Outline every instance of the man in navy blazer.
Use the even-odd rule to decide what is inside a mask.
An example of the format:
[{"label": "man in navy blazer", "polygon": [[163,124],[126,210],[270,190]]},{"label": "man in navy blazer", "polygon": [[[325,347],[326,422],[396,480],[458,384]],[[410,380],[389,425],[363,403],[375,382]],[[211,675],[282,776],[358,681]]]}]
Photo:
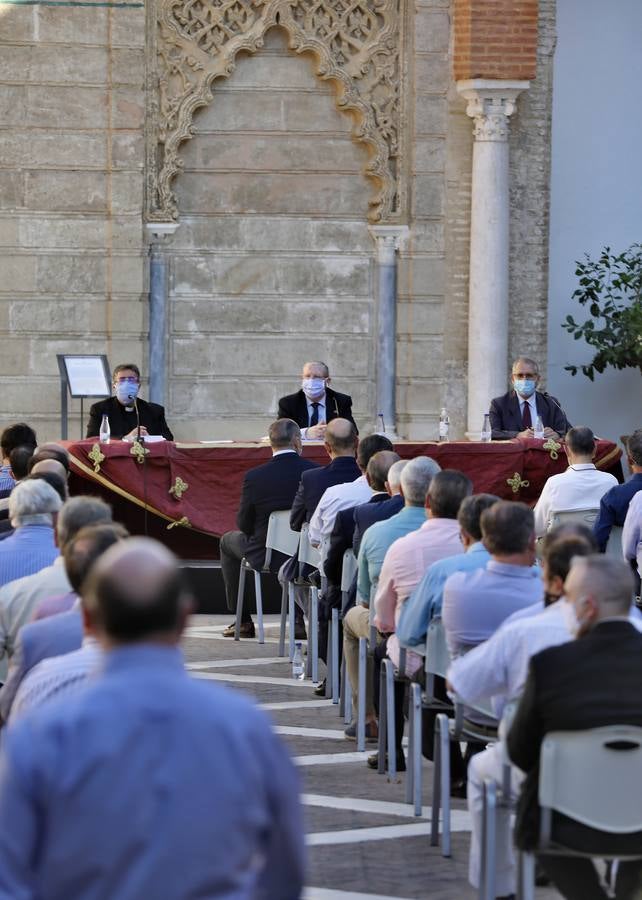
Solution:
[{"label": "man in navy blazer", "polygon": [[[244,479],[240,504],[237,514],[238,530],[225,533],[220,540],[220,558],[228,608],[233,614],[236,610],[241,558],[245,557],[255,569],[262,569],[265,559],[265,547],[269,518],[272,512],[290,509],[302,475],[309,470],[321,471],[315,463],[301,457],[302,448],[299,426],[290,419],[284,418],[271,423],[268,434],[273,455],[270,461],[247,472]],[[241,626],[241,637],[254,637],[254,624],[244,603]],[[286,559],[284,554],[273,552],[270,567],[275,572]],[[226,637],[234,637],[235,627],[233,622],[222,634]]]},{"label": "man in navy blazer", "polygon": [[327,423],[337,418],[346,418],[356,426],[352,414],[352,400],[350,396],[335,391],[329,387],[330,377],[328,366],[319,360],[304,363],[302,372],[301,389],[295,393],[279,398],[278,418],[291,418],[302,428],[302,438],[309,440],[323,440]]},{"label": "man in navy blazer", "polygon": [[564,436],[571,426],[557,399],[545,392],[536,391],[540,378],[538,365],[532,358],[520,357],[513,363],[511,378],[513,389],[505,394],[492,400],[490,407],[490,420],[493,440],[501,440],[533,437],[537,416],[541,417],[544,427],[544,438],[559,438]]}]

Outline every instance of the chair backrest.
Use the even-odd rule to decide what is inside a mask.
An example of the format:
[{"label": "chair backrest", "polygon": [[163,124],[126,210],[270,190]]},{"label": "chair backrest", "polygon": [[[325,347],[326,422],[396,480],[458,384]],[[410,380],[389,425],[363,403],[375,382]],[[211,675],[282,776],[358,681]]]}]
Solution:
[{"label": "chair backrest", "polygon": [[[622,834],[642,831],[642,727],[617,725],[575,732],[550,732],[544,739],[540,753],[539,803],[547,814],[542,816],[542,824],[550,828],[550,810],[556,810],[585,825],[607,832]],[[541,834],[544,841],[550,838],[550,834]]]},{"label": "chair backrest", "polygon": [[550,518],[547,531],[552,529],[552,528],[562,524],[572,523],[574,522],[584,524],[591,529],[599,514],[599,508],[582,508],[578,509],[554,510],[550,512]]},{"label": "chair backrest", "polygon": [[341,592],[349,591],[357,571],[357,560],[352,549],[349,549],[344,552],[342,564],[341,583]]},{"label": "chair backrest", "polygon": [[612,526],[606,548],[606,554],[614,556],[619,559],[622,559],[622,540],[623,526]]},{"label": "chair backrest", "polygon": [[289,556],[293,556],[296,552],[299,542],[299,533],[291,530],[289,525],[290,515],[290,510],[272,512],[269,518],[266,540],[266,551],[276,550]]},{"label": "chair backrest", "polygon": [[425,671],[427,675],[437,675],[445,677],[451,660],[446,639],[445,630],[442,622],[441,617],[435,617],[429,622],[426,638],[425,663]]},{"label": "chair backrest", "polygon": [[306,563],[317,569],[321,568],[321,554],[319,549],[312,546],[309,540],[309,527],[307,523],[303,523],[301,530],[298,547],[298,559],[301,564]]}]

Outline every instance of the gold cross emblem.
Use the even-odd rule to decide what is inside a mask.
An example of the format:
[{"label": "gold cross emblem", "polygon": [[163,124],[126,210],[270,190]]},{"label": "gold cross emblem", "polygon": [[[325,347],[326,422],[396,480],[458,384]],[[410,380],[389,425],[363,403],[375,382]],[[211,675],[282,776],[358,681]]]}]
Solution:
[{"label": "gold cross emblem", "polygon": [[138,441],[134,441],[130,450],[130,454],[134,456],[139,464],[143,463],[145,457],[150,451],[146,448]]},{"label": "gold cross emblem", "polygon": [[176,527],[180,527],[180,526],[184,527],[191,528],[191,524],[186,516],[181,517],[183,518],[170,523],[165,530],[170,530]]},{"label": "gold cross emblem", "polygon": [[530,483],[528,480],[522,480],[521,473],[515,472],[512,478],[506,479],[507,484],[511,486],[513,493],[518,493],[521,487],[528,487]]},{"label": "gold cross emblem", "polygon": [[174,485],[169,489],[169,493],[175,497],[175,499],[180,500],[182,496],[187,490],[189,488],[189,484],[185,482],[177,475]]},{"label": "gold cross emblem", "polygon": [[543,449],[550,451],[550,458],[553,460],[558,460],[558,452],[561,448],[561,444],[557,442],[552,438],[549,438],[543,445]]},{"label": "gold cross emblem", "polygon": [[95,443],[92,447],[91,451],[88,455],[89,460],[93,461],[94,468],[94,472],[96,473],[100,472],[101,464],[105,459],[105,455],[101,452],[99,443]]}]

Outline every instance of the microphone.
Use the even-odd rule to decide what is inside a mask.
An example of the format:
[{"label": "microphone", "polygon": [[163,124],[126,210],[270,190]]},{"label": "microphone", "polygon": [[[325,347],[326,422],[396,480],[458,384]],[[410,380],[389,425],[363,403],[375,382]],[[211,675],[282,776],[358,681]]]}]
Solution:
[{"label": "microphone", "polygon": [[557,400],[551,395],[545,391],[541,393],[556,406],[564,416],[564,431],[566,432],[570,427],[567,417],[565,412]]},{"label": "microphone", "polygon": [[136,439],[140,444],[141,440],[141,434],[140,430],[141,428],[139,412],[136,395],[130,394],[128,398],[130,402],[134,402],[133,403],[136,414],[137,426],[137,435]]},{"label": "microphone", "polygon": [[340,417],[339,416],[338,406],[337,402],[336,397],[334,397],[335,415],[336,418]]}]

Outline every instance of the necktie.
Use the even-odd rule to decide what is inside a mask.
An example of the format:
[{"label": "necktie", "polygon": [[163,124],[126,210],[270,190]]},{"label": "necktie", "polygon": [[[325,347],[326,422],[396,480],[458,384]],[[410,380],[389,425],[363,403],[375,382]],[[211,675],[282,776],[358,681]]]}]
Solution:
[{"label": "necktie", "polygon": [[531,416],[530,405],[528,402],[524,402],[522,414],[522,420],[523,428],[526,429],[532,427],[532,420]]},{"label": "necktie", "polygon": [[312,413],[309,424],[310,427],[318,424],[319,420],[319,402],[313,402],[312,405],[313,410]]}]

